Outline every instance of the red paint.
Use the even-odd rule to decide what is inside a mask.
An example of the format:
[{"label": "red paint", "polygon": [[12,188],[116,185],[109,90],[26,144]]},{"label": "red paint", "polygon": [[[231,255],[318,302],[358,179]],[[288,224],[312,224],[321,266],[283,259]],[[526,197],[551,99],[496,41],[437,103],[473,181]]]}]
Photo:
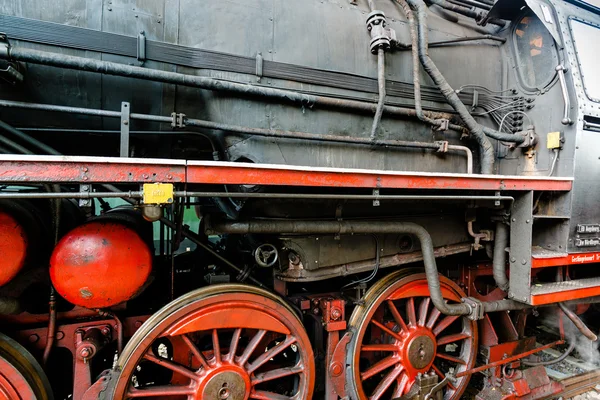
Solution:
[{"label": "red paint", "polygon": [[68,162],[56,160],[50,161],[0,161],[0,182],[8,183],[29,182],[73,182],[86,183],[99,182],[108,183],[131,182],[185,182],[185,166],[179,165],[151,164],[151,162],[129,163],[114,161],[99,162],[95,161],[78,161]]},{"label": "red paint", "polygon": [[596,296],[600,296],[600,286],[594,286],[596,287],[583,288],[552,293],[537,295],[532,295],[530,304],[535,306],[549,304],[566,301],[579,299]]},{"label": "red paint", "polygon": [[377,171],[351,170],[344,171],[309,169],[303,170],[261,165],[249,165],[241,164],[225,164],[221,166],[209,165],[188,165],[187,170],[187,183],[236,184],[269,185],[377,188],[433,189],[457,189],[480,190],[541,190],[564,191],[571,190],[572,182],[568,180],[534,179],[528,179],[519,177],[468,175],[455,176],[412,173],[390,173],[382,174]]},{"label": "red paint", "polygon": [[27,238],[24,230],[20,224],[10,215],[0,210],[0,286],[4,285],[12,280],[24,266],[26,256],[27,244]]},{"label": "red paint", "polygon": [[121,303],[136,295],[147,280],[152,268],[152,254],[148,247],[135,231],[121,224],[112,222],[90,222],[76,228],[67,234],[56,247],[52,255],[50,269],[50,276],[58,293],[71,303],[88,308],[105,308]]},{"label": "red paint", "polygon": [[590,253],[569,254],[565,256],[550,258],[532,258],[532,268],[538,268],[558,266],[573,265],[595,263],[600,262],[600,252],[594,252]]}]

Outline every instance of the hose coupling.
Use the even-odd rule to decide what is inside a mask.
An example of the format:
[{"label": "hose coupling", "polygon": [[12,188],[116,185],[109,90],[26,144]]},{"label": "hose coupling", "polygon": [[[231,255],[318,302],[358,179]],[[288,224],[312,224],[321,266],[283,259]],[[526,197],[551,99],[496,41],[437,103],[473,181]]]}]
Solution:
[{"label": "hose coupling", "polygon": [[467,297],[460,300],[464,303],[470,307],[470,313],[466,316],[471,320],[476,321],[484,318],[484,314],[485,312],[482,301],[479,300],[473,297]]},{"label": "hose coupling", "polygon": [[371,53],[376,54],[380,48],[387,52],[390,48],[392,41],[396,42],[396,35],[395,31],[387,26],[387,20],[384,12],[380,10],[374,10],[367,16],[366,25],[371,36],[370,47]]}]

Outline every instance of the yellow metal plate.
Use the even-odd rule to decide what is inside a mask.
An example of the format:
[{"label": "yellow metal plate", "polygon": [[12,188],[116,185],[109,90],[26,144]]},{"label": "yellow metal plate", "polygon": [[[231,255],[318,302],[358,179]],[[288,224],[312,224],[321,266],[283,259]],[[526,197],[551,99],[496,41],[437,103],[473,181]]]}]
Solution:
[{"label": "yellow metal plate", "polygon": [[143,184],[143,204],[168,204],[173,203],[174,188],[173,184],[165,183],[152,183],[148,184]]},{"label": "yellow metal plate", "polygon": [[559,132],[549,132],[547,136],[547,148],[550,149],[556,149],[561,147],[561,133]]}]

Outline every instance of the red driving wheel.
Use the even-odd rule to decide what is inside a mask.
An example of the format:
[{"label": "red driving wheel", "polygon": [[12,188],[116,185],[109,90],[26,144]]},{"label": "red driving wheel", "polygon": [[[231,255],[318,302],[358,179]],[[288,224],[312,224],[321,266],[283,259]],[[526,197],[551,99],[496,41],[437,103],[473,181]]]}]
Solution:
[{"label": "red driving wheel", "polygon": [[[393,399],[407,394],[418,380],[437,375],[440,382],[452,368],[456,373],[472,368],[475,362],[477,343],[477,324],[465,317],[441,315],[431,302],[425,275],[414,270],[401,270],[384,278],[373,286],[364,297],[364,305],[357,306],[350,319],[349,326],[354,333],[350,346],[347,362],[351,367],[347,376],[356,399],[366,400]],[[442,293],[447,302],[459,302],[464,295],[455,283],[444,277],[440,277]],[[444,390],[444,399],[459,399],[468,384],[468,377],[461,377],[454,383],[448,383]]]},{"label": "red driving wheel", "polygon": [[169,304],[155,314],[137,331],[120,356],[116,368],[120,373],[113,392],[113,398],[126,399],[135,398],[245,400],[249,399],[296,400],[311,399],[314,385],[314,360],[310,342],[302,324],[291,308],[273,294],[250,286],[231,284],[210,286],[187,294]]}]

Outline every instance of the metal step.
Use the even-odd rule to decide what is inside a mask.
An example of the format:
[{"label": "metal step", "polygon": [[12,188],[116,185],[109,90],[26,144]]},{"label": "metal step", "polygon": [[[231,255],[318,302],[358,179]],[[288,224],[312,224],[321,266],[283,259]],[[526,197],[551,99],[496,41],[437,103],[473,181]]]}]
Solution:
[{"label": "metal step", "polygon": [[536,284],[532,285],[531,290],[531,294],[532,296],[549,294],[562,292],[575,290],[586,289],[596,287],[600,287],[600,277],[593,277],[595,278],[590,278],[567,281],[550,283]]}]

